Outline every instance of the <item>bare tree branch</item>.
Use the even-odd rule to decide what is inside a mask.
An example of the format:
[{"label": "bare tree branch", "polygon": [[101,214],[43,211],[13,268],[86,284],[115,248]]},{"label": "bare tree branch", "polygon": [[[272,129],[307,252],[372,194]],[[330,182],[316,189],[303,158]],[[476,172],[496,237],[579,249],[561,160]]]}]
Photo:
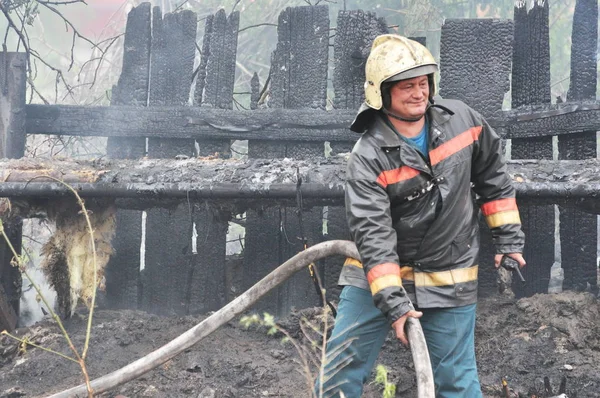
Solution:
[{"label": "bare tree branch", "polygon": [[[74,35],[75,35],[84,41],[90,44],[93,48],[97,48],[101,51],[103,51],[97,47],[97,44],[92,41],[86,37],[80,34],[79,32],[71,22],[59,11],[58,10],[47,3],[39,3],[41,4],[48,9],[62,18],[65,24],[66,25],[72,29]],[[72,65],[68,68],[70,69]]]},{"label": "bare tree branch", "polygon": [[[26,33],[17,28],[17,27],[10,15],[7,8],[0,2],[0,10],[4,15],[7,20],[8,24],[13,30],[19,38],[19,42],[22,43],[28,56],[26,58],[27,71],[30,76],[28,80],[33,87],[33,80],[31,77],[32,72],[30,56],[31,55],[38,59],[48,67],[57,73],[57,80],[61,78],[67,87],[70,85],[65,81],[61,71],[47,63],[46,61],[41,58],[37,52],[31,49],[29,45],[29,41],[28,37],[25,37]],[[48,103],[39,93],[38,89],[33,90],[42,98],[45,103]],[[5,52],[6,50],[6,42],[3,45]]]},{"label": "bare tree branch", "polygon": [[180,9],[186,4],[190,1],[189,0],[185,0],[177,6],[173,11],[173,13],[177,12]]},{"label": "bare tree branch", "polygon": [[[100,69],[106,60],[107,53],[113,45],[123,34],[106,39],[96,43],[79,32],[75,27],[56,6],[79,3],[87,5],[86,0],[36,0],[25,3],[21,3],[12,8],[0,1],[0,10],[8,22],[4,38],[4,44],[5,52],[10,31],[14,32],[18,38],[16,46],[18,52],[21,46],[27,54],[26,63],[28,77],[27,82],[31,87],[30,102],[35,94],[45,103],[49,103],[34,84],[38,70],[38,61],[56,74],[54,89],[56,102],[59,97],[59,85],[64,86],[66,92],[63,99],[69,96],[76,101],[73,92],[74,88],[85,86],[93,87],[97,81]],[[81,82],[82,73],[89,64],[96,62],[91,82],[86,82],[73,86],[68,82],[62,69],[51,64],[39,52],[32,48],[27,26],[31,24],[37,13],[40,5],[60,17],[65,25],[67,32],[72,32],[72,36],[70,49],[69,66],[67,70],[71,70],[75,64],[75,47],[78,39],[91,45],[93,53],[91,59],[85,62],[77,74],[77,81]],[[94,55],[96,51],[100,54]]]},{"label": "bare tree branch", "polygon": [[253,28],[263,26],[278,26],[277,24],[273,23],[259,23],[261,24],[252,25],[242,28],[238,30],[238,33],[240,33],[251,28]]},{"label": "bare tree branch", "polygon": [[[99,69],[101,65],[105,59],[106,54],[110,48],[120,37],[124,36],[124,34],[120,34],[112,38],[109,43],[103,51],[101,56],[96,58],[98,62],[95,69],[93,78],[91,83],[90,88],[94,86],[96,82],[98,74]],[[82,68],[80,69],[83,69],[83,65]]]},{"label": "bare tree branch", "polygon": [[85,0],[67,0],[61,1],[41,0],[36,0],[38,4],[39,3],[45,5],[63,5],[79,3],[87,4]]}]

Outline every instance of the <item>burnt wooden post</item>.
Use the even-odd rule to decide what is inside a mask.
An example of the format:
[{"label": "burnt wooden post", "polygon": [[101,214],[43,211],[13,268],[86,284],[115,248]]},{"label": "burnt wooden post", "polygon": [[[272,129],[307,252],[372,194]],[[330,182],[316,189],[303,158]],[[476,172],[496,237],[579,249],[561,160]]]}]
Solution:
[{"label": "burnt wooden post", "polygon": [[333,73],[334,109],[353,109],[358,110],[364,100],[365,66],[366,60],[370,52],[373,40],[379,35],[388,33],[386,18],[380,18],[374,13],[357,10],[338,12],[336,35],[334,41],[334,69]]},{"label": "burnt wooden post", "polygon": [[[192,247],[192,236],[193,220],[192,207],[188,202],[168,208],[156,208],[147,212],[145,250],[145,267],[142,277],[143,290],[142,295],[143,309],[161,314],[186,314],[188,310],[188,302],[192,286],[190,276],[193,258]],[[163,19],[160,7],[153,7],[149,101],[151,106],[184,105],[189,101],[194,61],[197,20],[196,14],[189,10],[166,14]],[[174,158],[178,156],[195,156],[195,142],[191,139],[161,139],[153,138],[148,140],[148,156],[155,158]]]},{"label": "burnt wooden post", "polygon": [[[16,53],[0,52],[0,158],[21,158],[24,154],[26,134],[25,127],[26,80],[26,67],[27,53]],[[13,331],[17,324],[22,282],[19,270],[11,265],[13,254],[4,239],[0,237],[0,331],[4,330]],[[22,221],[4,222],[5,232],[18,254],[21,254],[22,238]]]},{"label": "burnt wooden post", "polygon": [[[509,20],[479,19],[463,19],[459,20],[447,20],[442,27],[440,48],[441,90],[442,97],[459,99],[471,106],[487,118],[497,117],[501,114],[504,96],[510,89],[510,74],[513,36],[513,22]],[[496,292],[496,272],[494,266],[494,256],[495,252],[489,229],[484,219],[480,216],[481,250],[479,261],[479,295],[488,295]]]},{"label": "burnt wooden post", "polygon": [[[352,10],[350,11],[339,11],[337,19],[337,28],[334,43],[334,70],[333,74],[334,104],[334,109],[349,109],[358,110],[364,99],[365,65],[374,37],[388,32],[387,24],[384,18],[379,18],[375,13],[365,12],[361,10]],[[328,240],[339,239],[351,239],[347,223],[346,215],[344,206],[328,206],[326,214],[327,226],[327,234],[324,238]],[[337,284],[342,267],[345,260],[342,256],[332,256],[323,260],[324,266],[324,279],[323,283],[326,290],[328,299],[338,298],[341,291]],[[351,152],[354,143],[350,142],[330,143],[332,156],[342,153]],[[360,135],[356,134],[357,140]]]},{"label": "burnt wooden post", "polygon": [[[190,280],[191,288],[189,292],[189,313],[196,313],[217,310],[226,304],[228,297],[226,279],[226,242],[230,213],[222,212],[206,203],[195,203],[193,209],[193,219],[197,235],[196,240],[197,254],[193,256]],[[232,109],[236,62],[237,42],[239,23],[239,12],[235,12],[229,16],[221,9],[214,16],[210,15],[206,21],[201,62],[196,83],[195,104],[205,107],[212,107],[224,109]],[[229,157],[230,140],[204,140],[197,140],[200,156],[216,155],[220,157]]]},{"label": "burnt wooden post", "polygon": [[[597,251],[598,245],[597,216],[576,209],[560,207],[560,222],[561,264],[564,271],[563,289],[585,290],[588,284],[597,292]],[[598,17],[598,2],[594,0],[577,0],[573,18],[570,85],[567,97],[569,101],[586,100],[596,100],[597,73]],[[559,160],[572,160],[597,158],[596,131],[585,132],[558,136]]]},{"label": "burnt wooden post", "polygon": [[[106,293],[108,305],[115,308],[138,308],[140,296],[139,286],[140,280],[140,252],[142,236],[142,211],[118,209],[116,217],[116,233],[112,243],[115,250],[108,263],[106,270]],[[125,105],[146,106],[148,97],[151,32],[151,3],[143,3],[128,13],[124,44],[123,65],[117,86],[113,86],[111,102],[112,106]],[[139,159],[146,155],[146,138],[109,137],[107,143],[107,153],[109,157],[119,159]]]},{"label": "burnt wooden post", "polygon": [[[532,10],[527,10],[527,4],[518,3],[514,9],[515,32],[514,36],[512,82],[512,108],[517,108],[524,105],[547,104],[551,103],[550,78],[549,26],[549,6],[547,0],[541,4],[535,0]],[[524,285],[513,279],[513,289],[518,297],[529,296],[538,293],[547,293],[551,270],[554,260],[555,241],[554,237],[555,223],[555,207],[546,205],[530,205],[519,208],[526,239],[524,255],[528,265],[522,273],[528,282]],[[512,159],[553,159],[552,136],[526,139],[512,139]]]},{"label": "burnt wooden post", "polygon": [[[279,16],[277,47],[272,56],[270,93],[268,103],[269,108],[301,108],[324,109],[326,105],[329,32],[328,6],[304,6],[285,9]],[[260,212],[248,211],[244,257],[244,278],[247,288],[263,277],[277,266],[303,249],[302,234],[308,239],[308,244],[314,244],[322,240],[322,207],[300,209],[292,207],[267,208]],[[297,274],[270,296],[260,302],[257,307],[278,315],[286,315],[292,306],[301,307],[318,305],[319,299],[308,271]],[[283,142],[249,141],[248,146],[249,157],[270,158],[282,157],[303,158],[311,157],[316,158],[324,156],[324,142],[312,143],[295,142],[292,137],[282,137]]]}]

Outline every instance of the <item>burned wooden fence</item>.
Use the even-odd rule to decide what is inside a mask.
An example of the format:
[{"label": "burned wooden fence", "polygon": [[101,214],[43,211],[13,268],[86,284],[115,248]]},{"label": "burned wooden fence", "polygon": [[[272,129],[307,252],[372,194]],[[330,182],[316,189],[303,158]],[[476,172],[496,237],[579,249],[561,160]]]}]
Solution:
[{"label": "burned wooden fence", "polygon": [[[251,110],[232,110],[239,14],[226,15],[223,9],[206,20],[201,58],[191,95],[194,56],[196,49],[196,15],[190,11],[164,15],[146,2],[130,11],[125,36],[123,69],[109,107],[87,107],[48,105],[25,105],[23,54],[0,54],[0,64],[7,64],[9,73],[1,78],[3,128],[2,155],[11,158],[22,158],[25,134],[53,134],[109,137],[107,151],[113,165],[137,163],[141,157],[163,159],[173,167],[192,167],[172,158],[200,156],[211,167],[207,157],[229,158],[231,140],[248,140],[248,164],[238,164],[241,176],[250,165],[270,163],[262,159],[291,158],[290,168],[304,161],[316,168],[338,167],[331,173],[344,176],[338,154],[349,152],[358,136],[346,129],[363,98],[364,64],[373,37],[388,31],[385,20],[359,10],[339,12],[334,42],[333,109],[327,110],[328,55],[330,22],[327,5],[287,8],[279,18],[277,46],[273,54],[268,91],[263,93],[257,75],[251,80]],[[254,183],[242,179],[227,186],[182,180],[182,174],[165,180],[163,175],[118,185],[117,179],[80,185],[82,196],[111,195],[118,198],[116,252],[107,267],[107,300],[112,308],[138,308],[165,314],[201,313],[219,308],[237,293],[231,288],[245,289],[294,254],[324,239],[349,239],[343,207],[341,185],[318,185],[292,170],[283,170],[291,177],[271,187],[269,179]],[[550,105],[549,91],[548,6],[536,3],[531,10],[515,7],[515,20],[446,20],[441,33],[441,96],[459,98],[478,109],[501,135],[512,140],[513,159],[552,159],[552,136],[559,136],[559,160],[596,158],[596,131],[600,126],[600,106],[595,100],[596,35],[574,28],[571,91],[568,103]],[[527,236],[527,285],[515,285],[519,296],[547,291],[554,254],[554,203],[561,203],[561,234],[566,288],[596,287],[598,183],[589,172],[598,166],[591,162],[550,163],[521,161],[510,166],[518,184],[518,197]],[[319,301],[307,272],[298,275],[261,303],[260,308],[281,315],[296,307],[316,305]],[[20,281],[3,244],[0,248],[1,308],[19,309]],[[227,231],[233,213],[244,210],[246,215],[243,259],[234,261],[226,255]],[[62,188],[38,182],[22,185],[8,181],[0,183],[0,195],[49,197],[65,193]],[[481,295],[494,292],[493,250],[488,232],[484,226],[481,258]],[[579,0],[574,25],[597,31],[597,3]],[[335,297],[337,276],[343,260],[331,258],[320,273],[329,294]],[[588,180],[556,177],[560,168],[588,170]],[[504,96],[511,86],[512,73],[512,111],[503,111]],[[142,211],[147,208],[145,242],[142,242]],[[140,245],[146,248],[144,269],[140,271]],[[19,225],[10,225],[12,236],[19,242]],[[261,91],[268,100],[257,110]],[[237,200],[243,207],[228,206]]]}]

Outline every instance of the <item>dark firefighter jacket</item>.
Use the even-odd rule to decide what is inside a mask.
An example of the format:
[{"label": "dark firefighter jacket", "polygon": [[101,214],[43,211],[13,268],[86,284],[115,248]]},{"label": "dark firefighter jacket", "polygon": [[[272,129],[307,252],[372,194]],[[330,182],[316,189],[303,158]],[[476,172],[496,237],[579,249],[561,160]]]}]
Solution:
[{"label": "dark firefighter jacket", "polygon": [[[354,147],[347,164],[346,189],[346,212],[351,234],[358,247],[361,259],[346,259],[338,284],[357,286],[371,291],[376,305],[392,323],[413,308],[412,302],[419,308],[452,307],[476,303],[479,244],[478,221],[479,205],[492,234],[497,253],[523,252],[524,240],[514,190],[502,156],[501,141],[481,115],[460,101],[439,99],[427,112],[429,120],[429,161],[391,129],[380,112],[373,111],[370,124]],[[473,192],[478,196],[475,203]]]}]

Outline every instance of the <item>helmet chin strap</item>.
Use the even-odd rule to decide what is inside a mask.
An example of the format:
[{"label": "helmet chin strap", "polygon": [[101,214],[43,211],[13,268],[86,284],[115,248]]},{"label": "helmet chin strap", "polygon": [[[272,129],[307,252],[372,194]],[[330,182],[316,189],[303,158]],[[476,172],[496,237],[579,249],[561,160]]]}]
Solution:
[{"label": "helmet chin strap", "polygon": [[425,112],[421,115],[417,117],[413,118],[406,118],[399,115],[391,112],[384,108],[381,109],[383,113],[390,117],[392,117],[400,121],[412,123],[420,121],[425,115],[427,111],[431,105],[431,103],[428,103]]}]

